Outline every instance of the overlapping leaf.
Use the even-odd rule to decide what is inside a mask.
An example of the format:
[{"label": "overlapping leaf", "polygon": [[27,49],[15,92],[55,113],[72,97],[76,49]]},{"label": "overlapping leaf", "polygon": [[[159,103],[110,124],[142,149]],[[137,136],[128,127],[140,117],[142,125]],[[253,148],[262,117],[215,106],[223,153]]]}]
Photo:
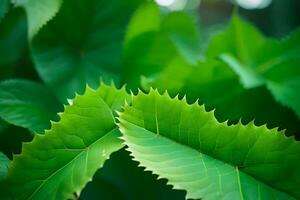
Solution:
[{"label": "overlapping leaf", "polygon": [[[199,33],[192,18],[185,13],[181,12],[174,12],[163,16],[160,11],[158,6],[153,3],[149,3],[140,7],[136,12],[129,24],[123,52],[122,69],[122,83],[127,83],[130,88],[135,89],[139,87],[141,77],[144,76],[148,79],[144,80],[146,83],[157,77],[167,67],[171,68],[171,66],[177,67],[182,69],[190,70],[195,61],[198,56],[199,46]],[[178,88],[177,80],[171,80],[173,88]],[[172,78],[180,80],[182,76],[179,75]]]},{"label": "overlapping leaf", "polygon": [[41,78],[52,88],[56,91],[58,97],[64,102],[67,98],[71,98],[74,92],[83,93],[86,82],[93,88],[98,87],[100,75],[105,81],[113,79],[118,83],[122,44],[126,27],[130,17],[134,10],[142,1],[138,0],[121,1],[117,0],[64,0],[64,1],[59,13],[45,26],[34,39],[32,45],[32,54],[35,66]]},{"label": "overlapping leaf", "polygon": [[284,105],[292,108],[300,118],[300,104],[298,100],[299,99],[300,81],[300,73],[299,69],[300,59],[299,53],[300,49],[300,31],[297,31],[287,38],[281,41],[266,38],[252,25],[235,15],[234,15],[231,21],[230,25],[226,31],[214,36],[208,47],[207,54],[208,57],[220,57],[240,78],[241,82],[245,88],[252,88],[262,85],[266,85],[275,98],[277,100]]},{"label": "overlapping leaf", "polygon": [[83,96],[77,96],[74,101],[70,101],[71,105],[66,107],[59,122],[53,122],[51,130],[47,130],[45,135],[37,135],[31,143],[24,144],[22,154],[15,156],[9,170],[6,182],[7,188],[1,188],[1,195],[6,194],[2,199],[70,199],[74,198],[74,194],[78,194],[85,185],[92,177],[96,170],[100,168],[111,153],[118,150],[123,146],[121,142],[118,138],[120,134],[115,122],[113,111],[118,109],[124,104],[125,100],[130,101],[130,97],[126,92],[124,88],[118,90],[113,87],[102,84],[99,89],[95,91],[88,88]]},{"label": "overlapping leaf", "polygon": [[[215,35],[211,40],[207,48],[206,52],[207,58],[216,58],[220,57],[224,60],[231,64],[227,65],[240,76],[245,87],[246,88],[250,88],[264,84],[255,74],[254,69],[249,65],[253,62],[254,58],[253,58],[257,51],[264,45],[265,39],[261,33],[253,26],[245,22],[241,18],[234,14],[227,29],[225,31]],[[226,54],[230,54],[230,56],[234,57],[238,60],[230,60]],[[237,66],[239,62],[245,65],[242,67]]]},{"label": "overlapping leaf", "polygon": [[20,60],[20,58],[24,55],[27,50],[26,28],[27,28],[25,15],[23,11],[15,8],[10,10],[5,17],[0,23],[0,50],[1,54],[0,59],[0,78],[6,78],[5,74],[11,74],[14,70],[13,66],[9,66],[15,63]]},{"label": "overlapping leaf", "polygon": [[0,82],[0,117],[8,123],[27,128],[33,131],[41,133],[45,129],[50,127],[50,120],[58,120],[56,113],[62,110],[62,106],[51,92],[51,91],[44,86],[38,83],[26,80],[19,80],[7,80]]},{"label": "overlapping leaf", "polygon": [[[161,91],[167,90],[173,95],[179,93],[186,96],[188,101],[192,102],[198,99],[207,105],[209,109],[216,109],[216,116],[220,121],[229,120],[235,124],[241,117],[243,122],[247,123],[255,119],[255,123],[260,124],[268,124],[269,127],[279,127],[282,129],[287,129],[289,135],[294,134],[299,135],[300,131],[300,121],[295,112],[284,106],[293,104],[295,109],[299,101],[298,92],[300,88],[297,84],[299,74],[296,60],[298,40],[297,32],[283,42],[279,42],[275,40],[267,40],[252,26],[241,19],[236,15],[234,15],[228,29],[224,32],[218,34],[212,38],[206,51],[206,60],[200,62],[192,69],[185,67],[177,61],[176,64],[182,67],[176,67],[176,65],[165,66],[165,69],[155,78],[147,77],[143,78],[141,82],[142,87],[147,90],[151,87],[157,88]],[[281,64],[271,70],[266,66],[280,62],[287,65]],[[281,62],[280,55],[285,53],[290,56],[282,56],[285,62]],[[273,61],[268,64],[270,57]],[[259,65],[259,63],[267,63],[264,65]],[[289,103],[285,105],[284,100]],[[291,48],[293,44],[296,48]],[[217,60],[221,59],[223,63]],[[268,69],[266,74],[264,70]],[[280,99],[284,101],[277,101]]]},{"label": "overlapping leaf", "polygon": [[287,138],[283,133],[274,129],[270,130],[263,126],[258,127],[251,123],[247,125],[238,124],[229,127],[226,122],[220,123],[216,120],[212,112],[206,112],[203,106],[197,104],[189,105],[184,101],[170,98],[166,93],[162,96],[157,92],[152,90],[149,95],[141,93],[132,99],[132,105],[126,106],[120,116],[120,129],[123,134],[123,138],[134,158],[149,170],[163,178],[167,178],[175,189],[182,189],[187,191],[187,198],[208,199],[295,199],[300,197],[298,188],[300,177],[299,169],[300,165],[299,155],[300,151],[300,144],[292,138]]},{"label": "overlapping leaf", "polygon": [[29,40],[32,40],[35,35],[37,34],[41,27],[47,23],[50,19],[54,17],[57,12],[58,12],[63,0],[38,0],[40,1],[32,0],[15,0],[14,2],[16,6],[19,6],[24,8],[26,12],[27,16],[28,26],[28,34]]}]

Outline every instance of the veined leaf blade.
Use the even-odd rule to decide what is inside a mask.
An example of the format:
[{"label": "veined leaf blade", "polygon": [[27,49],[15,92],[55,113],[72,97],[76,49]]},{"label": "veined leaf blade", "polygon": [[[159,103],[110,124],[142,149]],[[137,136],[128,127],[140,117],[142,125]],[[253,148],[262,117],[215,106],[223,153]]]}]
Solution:
[{"label": "veined leaf blade", "polygon": [[87,182],[90,180],[97,169],[101,168],[104,163],[112,152],[119,150],[123,146],[119,138],[120,134],[115,123],[113,109],[119,109],[124,104],[125,100],[129,101],[130,99],[124,88],[118,90],[111,86],[107,86],[103,84],[97,91],[88,88],[83,96],[78,96],[72,101],[70,101],[71,106],[66,106],[59,122],[53,122],[51,130],[46,131],[45,135],[37,135],[31,143],[24,144],[22,154],[15,156],[9,170],[7,180],[8,190],[7,199],[73,199],[75,193],[78,195]]},{"label": "veined leaf blade", "polygon": [[270,130],[263,126],[258,127],[251,123],[247,125],[238,124],[229,127],[226,122],[220,123],[214,118],[213,113],[207,113],[203,107],[197,104],[189,105],[184,101],[172,99],[166,94],[162,96],[152,90],[149,95],[141,94],[133,98],[132,105],[126,107],[120,115],[120,127],[125,143],[135,159],[140,162],[142,166],[163,178],[167,178],[176,189],[183,189],[187,191],[187,198],[220,199],[294,199],[299,197],[298,187],[300,174],[297,169],[300,165],[299,155],[300,145],[292,138],[288,138],[282,133],[274,129]]}]

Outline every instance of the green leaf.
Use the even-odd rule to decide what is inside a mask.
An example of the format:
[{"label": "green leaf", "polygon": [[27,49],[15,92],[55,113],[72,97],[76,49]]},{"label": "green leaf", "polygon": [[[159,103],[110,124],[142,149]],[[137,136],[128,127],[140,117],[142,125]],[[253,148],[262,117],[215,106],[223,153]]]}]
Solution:
[{"label": "green leaf", "polygon": [[61,110],[62,110],[62,106],[51,92],[51,91],[44,86],[38,83],[26,80],[14,79],[16,80],[7,80],[0,82],[0,117],[9,123],[26,128],[36,132],[43,132],[43,130],[50,127],[50,120],[57,120],[58,116],[55,114]]},{"label": "green leaf", "polygon": [[169,63],[165,65],[164,69],[163,69],[159,75],[153,77],[143,76],[141,78],[141,86],[144,90],[149,91],[151,87],[157,88],[161,91],[163,91],[167,90],[171,94],[176,94],[180,91],[185,87],[186,81],[192,72],[194,72],[194,66],[188,65],[187,64],[185,60],[179,57],[174,57],[176,58],[171,59]]},{"label": "green leaf", "polygon": [[7,182],[9,193],[8,195],[9,199],[16,199],[20,200],[25,199],[74,199],[74,194],[78,195],[81,190],[92,177],[96,170],[101,168],[111,153],[118,150],[123,146],[121,140],[119,139],[120,133],[115,123],[114,115],[114,111],[119,109],[124,104],[125,99],[130,103],[130,96],[126,93],[125,88],[118,90],[111,86],[102,85],[96,91],[88,88],[83,96],[78,96],[72,101],[70,101],[71,106],[66,106],[59,122],[53,122],[51,130],[47,130],[45,135],[37,135],[31,143],[27,143],[23,145],[22,154],[15,156],[9,170]]},{"label": "green leaf", "polygon": [[166,180],[157,180],[157,177],[149,172],[145,172],[142,168],[138,167],[138,163],[132,160],[128,152],[124,148],[112,154],[109,160],[107,160],[102,168],[98,170],[94,177],[92,182],[88,183],[87,187],[81,192],[80,197],[81,200],[96,200],[101,199],[110,200],[166,200],[164,199],[180,200],[184,199],[185,192],[181,191],[172,190],[171,186],[166,185]]},{"label": "green leaf", "polygon": [[255,72],[255,71],[248,67],[243,66],[236,58],[229,54],[222,54],[221,53],[220,58],[223,62],[227,63],[230,68],[240,77],[241,82],[246,89],[255,87],[260,86],[265,83],[262,77],[258,76]]},{"label": "green leaf", "polygon": [[3,17],[4,17],[7,12],[8,12],[10,3],[9,0],[2,0],[0,3],[0,21],[1,21]]},{"label": "green leaf", "polygon": [[32,0],[15,0],[14,2],[16,6],[22,7],[25,9],[27,16],[28,26],[28,34],[29,40],[32,40],[33,38],[38,32],[41,28],[43,26],[52,18],[53,18],[60,8],[62,3],[62,0],[38,0],[40,1]]},{"label": "green leaf", "polygon": [[34,39],[32,45],[32,54],[35,66],[41,78],[52,88],[56,91],[58,97],[65,103],[66,98],[71,98],[75,92],[82,93],[87,82],[92,88],[98,88],[100,75],[105,81],[113,79],[118,82],[120,70],[120,65],[122,45],[125,29],[131,15],[135,9],[142,1],[138,0],[121,1],[117,0],[65,0],[60,11],[39,33]]},{"label": "green leaf", "polygon": [[267,86],[272,93],[276,99],[284,105],[291,108],[296,112],[299,119],[300,119],[300,105],[299,101],[300,97],[300,75],[299,77],[280,83],[269,81],[267,82]]},{"label": "green leaf", "polygon": [[175,64],[168,66],[166,66],[164,71],[158,77],[153,79],[146,77],[143,78],[142,87],[148,92],[150,87],[157,88],[160,92],[164,92],[166,89],[172,97],[179,93],[180,93],[180,97],[186,96],[188,102],[190,103],[199,99],[200,102],[205,104],[209,110],[215,109],[216,118],[220,121],[229,120],[230,123],[235,123],[241,119],[243,123],[248,123],[254,119],[257,125],[267,124],[269,128],[280,127],[280,129],[287,129],[287,135],[300,135],[300,126],[299,128],[300,121],[294,112],[290,109],[282,105],[273,98],[273,96],[268,89],[264,86],[246,89],[240,83],[239,79],[231,69],[227,67],[227,65],[219,61],[209,60],[210,61],[199,62],[197,66],[193,68],[184,68],[177,60],[178,68]]},{"label": "green leaf", "polygon": [[216,58],[221,57],[228,65],[233,71],[239,75],[242,80],[240,81],[244,84],[245,88],[249,88],[259,86],[263,84],[263,83],[259,78],[254,75],[254,70],[251,64],[252,64],[255,55],[260,48],[264,45],[265,39],[263,35],[253,26],[249,23],[240,18],[238,15],[234,14],[227,29],[223,32],[219,33],[212,37],[207,47],[206,54],[208,58]]},{"label": "green leaf", "polygon": [[260,47],[264,44],[265,40],[264,36],[253,26],[245,20],[241,19],[238,15],[234,14],[231,19],[230,23],[227,29],[223,32],[221,32],[212,37],[209,43],[207,48],[206,55],[211,58],[215,57],[215,58],[224,53],[230,53],[236,57],[239,60],[244,63],[249,63],[253,59],[252,57]]},{"label": "green leaf", "polygon": [[230,54],[223,54],[220,56],[221,60],[228,64],[229,67],[239,75],[241,81],[246,88],[249,88],[263,84],[266,85],[277,101],[288,107],[293,109],[300,119],[300,105],[299,101],[300,77],[300,69],[299,71],[300,58],[299,54],[300,48],[300,31],[296,32],[286,39],[282,41],[268,40],[261,49],[257,51],[256,56],[253,56],[252,63],[254,64],[248,64],[251,68],[247,67]]},{"label": "green leaf", "polygon": [[10,162],[8,158],[1,152],[0,153],[0,182],[3,181],[7,174],[8,168],[8,166]]},{"label": "green leaf", "polygon": [[132,40],[139,35],[145,33],[145,32],[158,31],[160,28],[161,19],[159,7],[154,3],[146,3],[142,5],[134,12],[134,13],[130,20],[130,22],[127,28],[127,30],[125,40],[125,44],[130,42],[130,40]]},{"label": "green leaf", "polygon": [[153,3],[147,3],[140,7],[133,16],[129,24],[126,39],[124,46],[122,64],[122,83],[128,84],[129,88],[134,89],[139,88],[141,77],[144,76],[150,79],[155,79],[163,71],[165,66],[176,65],[176,66],[183,65],[180,67],[184,68],[189,67],[196,62],[199,50],[199,33],[192,18],[184,12],[173,12],[163,16],[157,5]]},{"label": "green leaf", "polygon": [[266,85],[277,100],[284,105],[289,107],[293,109],[300,120],[300,104],[299,100],[300,96],[300,67],[299,69],[300,61],[300,29],[291,35],[287,38],[282,41],[278,42],[273,42],[273,44],[267,43],[265,50],[268,51],[268,55],[265,58],[261,55],[258,59],[257,63],[259,63],[258,67],[259,73],[262,73],[265,79]]},{"label": "green leaf", "polygon": [[10,10],[10,11],[0,23],[0,50],[1,54],[0,59],[0,79],[6,71],[14,70],[6,66],[16,62],[24,55],[27,50],[27,46],[26,31],[27,30],[26,19],[24,12],[20,9],[15,8]]},{"label": "green leaf", "polygon": [[0,132],[4,131],[8,126],[9,124],[0,118]]},{"label": "green leaf", "polygon": [[300,150],[300,144],[292,138],[286,138],[283,132],[279,132],[274,129],[270,130],[263,126],[258,127],[251,123],[247,125],[238,124],[230,126],[225,122],[220,124],[215,118],[212,112],[206,112],[204,106],[199,106],[197,102],[190,106],[183,100],[171,99],[166,92],[162,97],[158,92],[152,90],[149,95],[141,93],[132,99],[132,105],[124,107],[124,112],[120,113],[120,127],[125,143],[135,159],[140,162],[142,166],[163,178],[167,178],[169,182],[176,189],[183,189],[187,191],[187,198],[210,199],[295,199],[300,197],[300,193],[298,189],[300,178],[299,168],[300,164],[299,154]]},{"label": "green leaf", "polygon": [[266,85],[269,90],[273,94],[274,98],[284,105],[293,109],[300,119],[300,104],[298,100],[299,99],[300,79],[300,69],[299,71],[300,58],[299,54],[300,48],[300,30],[296,31],[287,38],[281,41],[273,39],[267,39],[255,29],[255,27],[239,18],[237,15],[234,15],[227,30],[213,37],[209,45],[206,53],[209,58],[219,58],[229,66],[240,78],[241,82],[245,88],[251,88]]}]

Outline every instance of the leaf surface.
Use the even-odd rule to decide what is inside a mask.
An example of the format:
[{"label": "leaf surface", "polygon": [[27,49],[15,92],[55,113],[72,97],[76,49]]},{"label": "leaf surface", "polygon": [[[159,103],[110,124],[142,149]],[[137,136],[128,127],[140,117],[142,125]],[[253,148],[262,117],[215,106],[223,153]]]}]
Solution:
[{"label": "leaf surface", "polygon": [[39,33],[34,39],[32,45],[32,54],[35,66],[40,76],[50,87],[54,89],[62,102],[66,102],[66,98],[72,98],[75,92],[82,93],[87,82],[93,88],[99,87],[99,77],[101,76],[104,81],[114,79],[117,84],[119,80],[122,44],[124,37],[126,27],[130,17],[134,10],[142,1],[138,0],[121,1],[117,0],[65,0],[59,12]]},{"label": "leaf surface", "polygon": [[187,191],[187,198],[208,199],[295,199],[300,197],[298,188],[300,177],[299,169],[300,163],[299,155],[300,151],[300,144],[292,138],[286,138],[284,134],[274,129],[270,130],[263,126],[257,127],[252,123],[245,125],[240,124],[228,126],[226,122],[220,123],[216,120],[212,112],[206,112],[204,106],[200,106],[196,103],[189,106],[184,100],[172,99],[166,93],[162,96],[157,92],[152,90],[149,95],[141,93],[132,99],[132,105],[124,107],[124,112],[120,113],[120,127],[125,143],[135,159],[140,162],[142,166],[163,178],[167,178],[169,182],[176,189],[182,189]]},{"label": "leaf surface", "polygon": [[97,169],[101,168],[112,152],[119,150],[123,145],[119,138],[120,133],[115,123],[113,111],[118,109],[124,104],[125,98],[129,102],[130,98],[123,87],[120,91],[111,86],[101,85],[97,91],[88,88],[83,96],[78,96],[72,101],[70,106],[66,106],[59,122],[53,122],[51,129],[46,131],[45,135],[37,135],[31,143],[24,144],[22,154],[15,156],[9,170],[7,182],[9,193],[7,198],[20,200],[27,199],[74,199],[74,194],[78,195],[87,182],[90,181]]},{"label": "leaf surface", "polygon": [[0,153],[0,182],[3,181],[7,174],[9,162],[10,162],[8,158],[1,152]]},{"label": "leaf surface", "polygon": [[16,79],[11,79],[0,82],[0,117],[9,123],[29,129],[33,131],[41,133],[45,129],[50,127],[50,120],[58,120],[56,113],[63,109],[61,105],[49,89],[42,85],[38,83],[26,80]]},{"label": "leaf surface", "polygon": [[188,102],[190,103],[198,100],[206,105],[207,109],[211,110],[215,109],[216,118],[220,121],[229,120],[229,123],[236,123],[241,119],[243,123],[248,123],[254,119],[257,125],[267,124],[269,128],[280,127],[280,129],[287,129],[287,135],[300,135],[300,126],[299,128],[300,121],[295,113],[290,109],[284,106],[280,102],[276,101],[270,91],[264,86],[265,85],[253,88],[245,89],[236,75],[227,65],[219,61],[209,60],[210,61],[199,62],[198,65],[191,69],[189,68],[182,68],[181,62],[177,62],[179,66],[174,65],[166,66],[162,73],[157,77],[153,79],[148,77],[144,77],[141,85],[144,90],[149,91],[150,87],[157,88],[160,92],[164,92],[166,89],[173,97],[180,92],[180,97],[186,96]]},{"label": "leaf surface", "polygon": [[9,4],[10,4],[9,0],[2,0],[0,3],[0,22],[2,19],[8,11],[9,9]]},{"label": "leaf surface", "polygon": [[[199,48],[199,33],[192,18],[184,12],[174,12],[164,15],[161,12],[157,4],[151,3],[147,3],[143,5],[136,11],[129,24],[123,51],[121,74],[122,78],[122,83],[127,83],[130,88],[136,90],[140,85],[141,76],[147,77],[148,81],[157,77],[163,71],[166,66],[173,66],[180,67],[189,70],[195,62],[198,56]],[[174,84],[177,81],[173,81]]]},{"label": "leaf surface", "polygon": [[24,55],[27,50],[27,46],[26,31],[27,30],[26,19],[24,12],[19,8],[14,8],[9,11],[0,23],[0,50],[1,54],[0,59],[0,78],[4,78],[5,72],[9,71],[13,71],[13,67],[7,66],[16,62]]},{"label": "leaf surface", "polygon": [[298,30],[293,33],[288,37],[280,41],[270,38],[265,38],[254,26],[238,17],[237,15],[234,15],[231,20],[229,27],[225,31],[218,34],[211,39],[206,52],[208,58],[219,58],[231,68],[239,77],[241,82],[246,89],[252,88],[264,85],[268,88],[276,100],[285,106],[287,106],[294,110],[300,120],[300,104],[298,100],[299,99],[300,83],[300,69],[299,71],[300,58],[299,54],[300,48],[300,31]]},{"label": "leaf surface", "polygon": [[257,62],[260,63],[258,69],[260,73],[263,73],[267,86],[276,99],[277,100],[284,105],[289,107],[293,109],[300,119],[300,79],[300,67],[299,69],[300,61],[300,29],[291,34],[290,36],[279,42],[273,42],[273,46],[270,41],[265,49],[270,54],[267,58],[259,57]]},{"label": "leaf surface", "polygon": [[63,0],[38,0],[40,1],[32,0],[15,0],[14,2],[16,6],[23,7],[25,10],[27,15],[28,27],[28,36],[29,40],[32,40],[35,35],[37,34],[41,27],[45,25],[49,20],[55,16],[55,15],[59,10]]}]

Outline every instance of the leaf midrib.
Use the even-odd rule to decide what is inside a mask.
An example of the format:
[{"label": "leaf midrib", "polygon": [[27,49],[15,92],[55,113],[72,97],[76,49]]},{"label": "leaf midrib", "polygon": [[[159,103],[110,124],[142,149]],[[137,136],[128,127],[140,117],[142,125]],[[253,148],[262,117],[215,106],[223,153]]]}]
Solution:
[{"label": "leaf midrib", "polygon": [[49,180],[65,168],[69,165],[84,153],[88,152],[91,146],[92,146],[102,140],[109,135],[114,132],[117,128],[116,125],[114,128],[109,131],[101,137],[95,141],[85,148],[72,159],[63,166],[62,167],[58,169],[54,172],[48,177],[44,180],[43,181],[41,185],[36,189],[35,190],[27,199],[28,200],[32,199],[34,196],[47,182]]},{"label": "leaf midrib", "polygon": [[218,158],[216,158],[210,155],[208,155],[205,153],[199,151],[201,150],[195,149],[185,144],[181,143],[166,136],[160,134],[160,135],[157,134],[152,131],[140,126],[130,122],[126,120],[126,122],[138,127],[147,131],[155,135],[157,136],[155,137],[161,137],[175,143],[197,151],[198,153],[203,154],[207,156],[222,162],[231,166],[236,170],[237,176],[237,182],[239,187],[239,191],[241,198],[241,200],[244,200],[243,195],[243,191],[241,185],[240,179],[240,175],[238,175],[242,172],[253,178],[258,181],[262,184],[265,184],[273,189],[281,192],[287,194],[287,195],[292,197],[295,198],[297,198],[290,194],[289,194],[282,190],[273,186],[268,184],[256,177],[253,177],[252,175],[240,170],[241,169],[237,166],[223,160]]}]

